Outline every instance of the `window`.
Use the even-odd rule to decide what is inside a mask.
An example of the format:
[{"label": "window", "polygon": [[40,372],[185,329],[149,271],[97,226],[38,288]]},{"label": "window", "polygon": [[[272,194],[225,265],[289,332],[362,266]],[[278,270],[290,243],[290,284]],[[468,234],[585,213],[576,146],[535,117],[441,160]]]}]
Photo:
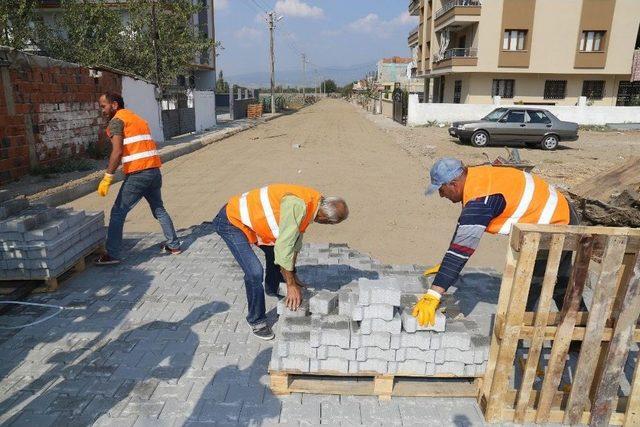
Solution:
[{"label": "window", "polygon": [[551,121],[543,111],[535,110],[527,110],[527,113],[529,117],[529,123],[538,124],[549,124],[552,122]]},{"label": "window", "polygon": [[524,110],[511,110],[506,116],[504,120],[508,123],[524,123],[525,115],[525,114]]},{"label": "window", "polygon": [[510,99],[514,97],[514,86],[515,80],[511,79],[494,79],[492,89],[492,96],[500,96],[501,98]]},{"label": "window", "polygon": [[600,100],[603,99],[604,95],[605,81],[597,80],[586,80],[583,82],[582,95],[590,99]]},{"label": "window", "polygon": [[454,83],[454,90],[453,103],[460,103],[461,99],[462,81],[457,79]]},{"label": "window", "polygon": [[503,50],[508,50],[512,51],[523,50],[525,49],[525,40],[527,32],[526,30],[505,30],[503,38]]},{"label": "window", "polygon": [[547,80],[545,82],[544,95],[544,99],[564,99],[565,97],[567,80]]},{"label": "window", "polygon": [[583,31],[582,34],[580,44],[580,51],[585,52],[598,52],[604,50],[604,43],[605,31]]}]

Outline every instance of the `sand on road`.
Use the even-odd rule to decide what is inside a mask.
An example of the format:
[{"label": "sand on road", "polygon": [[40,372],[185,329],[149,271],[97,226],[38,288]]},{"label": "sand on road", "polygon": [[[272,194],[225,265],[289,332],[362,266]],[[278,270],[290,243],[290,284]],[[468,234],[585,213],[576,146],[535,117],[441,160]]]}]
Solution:
[{"label": "sand on road", "polygon": [[[185,228],[212,219],[230,196],[273,182],[289,182],[312,186],[327,195],[338,195],[345,198],[350,208],[350,217],[346,222],[333,226],[314,224],[307,231],[304,241],[346,243],[353,248],[370,254],[385,264],[429,264],[439,262],[450,241],[461,207],[436,196],[424,197],[429,167],[434,158],[416,156],[396,142],[394,136],[368,119],[358,107],[341,100],[328,99],[293,114],[269,122],[167,163],[162,168],[164,202],[177,228]],[[502,270],[507,238],[485,235],[478,250],[468,265],[491,267]],[[151,215],[146,202],[142,201],[129,215],[125,227],[125,232],[160,231],[160,227]],[[103,210],[108,214],[119,188],[120,184],[113,186],[105,199],[94,193],[70,203],[75,208],[90,210]]]}]

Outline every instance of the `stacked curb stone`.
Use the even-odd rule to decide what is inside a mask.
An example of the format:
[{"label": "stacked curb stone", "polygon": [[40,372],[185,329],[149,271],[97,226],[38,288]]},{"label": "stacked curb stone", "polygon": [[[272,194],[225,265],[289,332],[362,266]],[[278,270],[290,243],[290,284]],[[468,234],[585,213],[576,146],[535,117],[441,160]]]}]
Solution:
[{"label": "stacked curb stone", "polygon": [[[412,285],[402,286],[396,278],[387,277],[375,280],[363,278],[346,285],[336,292],[323,290],[315,293],[306,291],[304,302],[297,311],[288,310],[282,300],[278,303],[279,325],[276,344],[271,359],[270,370],[306,373],[349,374],[386,374],[416,376],[439,376],[470,377],[482,375],[486,368],[490,341],[488,336],[482,334],[473,320],[463,318],[445,319],[445,315],[438,311],[435,325],[428,327],[418,325],[411,312],[421,293]],[[287,288],[282,286],[280,291],[283,295]]]},{"label": "stacked curb stone", "polygon": [[38,280],[55,278],[65,272],[95,247],[103,243],[105,239],[103,212],[94,212],[76,211],[65,208],[53,208],[42,205],[31,205],[24,196],[10,198],[6,191],[0,191],[0,280]]}]

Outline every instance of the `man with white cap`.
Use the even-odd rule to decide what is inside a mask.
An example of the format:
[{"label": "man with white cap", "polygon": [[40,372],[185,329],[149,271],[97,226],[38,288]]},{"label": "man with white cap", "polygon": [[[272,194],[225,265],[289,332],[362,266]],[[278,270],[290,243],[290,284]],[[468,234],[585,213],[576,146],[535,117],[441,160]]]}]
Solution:
[{"label": "man with white cap", "polygon": [[[522,223],[571,225],[578,224],[577,216],[565,197],[552,186],[539,177],[514,168],[486,166],[466,167],[459,159],[441,158],[435,162],[430,171],[431,183],[425,194],[438,191],[440,196],[448,199],[454,203],[462,203],[462,209],[454,235],[437,272],[431,287],[414,307],[413,314],[421,325],[434,323],[441,296],[447,288],[456,282],[462,269],[477,247],[484,232],[508,235],[513,224]],[[526,310],[533,310],[540,291],[548,254],[541,251],[536,261]],[[558,279],[553,296],[559,309],[561,308],[571,269],[571,252],[563,252],[558,273]]]}]

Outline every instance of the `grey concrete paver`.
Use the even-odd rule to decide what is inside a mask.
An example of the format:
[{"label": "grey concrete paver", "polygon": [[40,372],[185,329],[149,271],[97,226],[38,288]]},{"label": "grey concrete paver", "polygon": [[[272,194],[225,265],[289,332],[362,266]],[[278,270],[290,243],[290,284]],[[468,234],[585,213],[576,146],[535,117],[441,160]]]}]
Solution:
[{"label": "grey concrete paver", "polygon": [[[373,396],[336,396],[293,393],[287,396],[274,396],[268,388],[269,378],[267,370],[274,342],[265,342],[252,338],[246,326],[246,299],[241,271],[219,237],[206,224],[179,232],[187,250],[179,256],[163,256],[157,251],[162,235],[149,233],[125,236],[126,262],[112,268],[88,267],[86,271],[67,279],[56,293],[31,296],[30,301],[64,305],[70,309],[36,327],[0,332],[0,423],[8,425],[73,425],[72,417],[84,425],[119,426],[170,425],[174,426],[235,425],[423,425],[431,420],[441,425],[482,424],[481,415],[473,400],[393,398],[390,402],[381,403]],[[306,245],[299,258],[299,273],[303,281],[334,291],[361,277],[374,279],[393,270],[371,261],[362,262],[363,256],[343,246]],[[26,308],[16,310],[6,315],[7,322],[37,319],[44,312]],[[417,269],[393,271],[400,277],[411,277]],[[267,297],[267,311],[275,311],[277,299]]]}]

